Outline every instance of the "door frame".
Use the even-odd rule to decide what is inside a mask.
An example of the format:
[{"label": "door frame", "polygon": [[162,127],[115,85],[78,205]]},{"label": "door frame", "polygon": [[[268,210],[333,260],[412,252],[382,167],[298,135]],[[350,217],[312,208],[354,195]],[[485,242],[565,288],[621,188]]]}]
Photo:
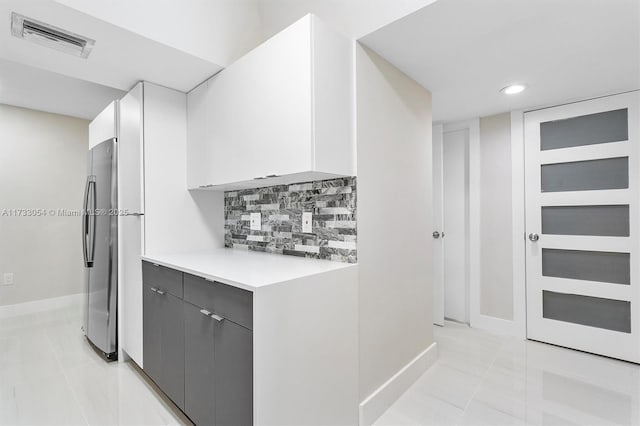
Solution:
[{"label": "door frame", "polygon": [[[471,327],[478,328],[504,335],[526,338],[526,294],[525,235],[524,146],[524,114],[527,110],[522,109],[511,111],[511,119],[512,219],[513,282],[513,321],[480,314],[480,199],[481,195],[480,176],[480,122],[479,118],[442,125],[435,125],[434,129],[439,128],[439,132],[469,129],[469,214],[469,315]],[[434,324],[444,324],[444,281],[441,274],[439,281],[435,275],[433,288],[434,300]],[[434,259],[434,268],[438,268],[436,262],[444,262],[442,255],[439,259]],[[442,150],[440,150],[440,159],[434,157],[434,161],[442,162]],[[437,227],[443,225],[433,223]]]}]

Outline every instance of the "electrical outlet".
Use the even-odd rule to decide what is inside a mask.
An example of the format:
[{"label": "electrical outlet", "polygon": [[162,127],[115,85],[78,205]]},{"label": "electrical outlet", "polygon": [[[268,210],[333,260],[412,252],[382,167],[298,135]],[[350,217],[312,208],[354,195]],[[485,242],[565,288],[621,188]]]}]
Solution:
[{"label": "electrical outlet", "polygon": [[312,233],[312,212],[303,212],[302,215],[302,232],[305,233]]},{"label": "electrical outlet", "polygon": [[2,285],[6,286],[10,286],[14,284],[14,274],[12,273],[4,273],[3,276],[3,281]]},{"label": "electrical outlet", "polygon": [[250,228],[251,230],[260,231],[261,229],[261,213],[251,213],[250,216]]}]

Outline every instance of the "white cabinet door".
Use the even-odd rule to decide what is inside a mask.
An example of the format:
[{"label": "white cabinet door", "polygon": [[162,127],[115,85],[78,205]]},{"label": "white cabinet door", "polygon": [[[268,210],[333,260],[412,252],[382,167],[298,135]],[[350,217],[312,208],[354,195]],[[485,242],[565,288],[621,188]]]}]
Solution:
[{"label": "white cabinet door", "polygon": [[306,17],[271,39],[230,66],[209,81],[208,92],[208,139],[214,144],[215,151],[211,157],[211,168],[212,184],[220,184],[250,180],[272,174],[282,175],[311,170],[312,105],[311,92],[311,17]]},{"label": "white cabinet door", "polygon": [[187,182],[188,188],[196,188],[210,184],[210,171],[213,167],[212,148],[211,142],[208,138],[208,106],[207,101],[208,81],[206,81],[187,94],[187,137],[189,142],[187,145]]},{"label": "white cabinet door", "polygon": [[119,299],[119,336],[120,346],[138,365],[143,366],[142,339],[142,272],[140,258],[143,252],[143,225],[144,217],[136,214],[144,212],[143,175],[142,163],[143,159],[143,83],[139,83],[119,102],[120,116],[118,150],[118,197],[119,209],[128,211],[129,215],[120,215],[118,219]]},{"label": "white cabinet door", "polygon": [[270,39],[188,94],[188,187],[192,189],[212,186],[228,189],[232,187],[252,187],[255,179],[276,175],[282,177],[259,181],[260,185],[272,185],[343,176],[355,175],[355,146],[352,133],[352,42],[329,28],[312,15],[308,15]]},{"label": "white cabinet door", "polygon": [[118,137],[118,104],[117,106],[118,101],[113,101],[100,113],[95,118],[89,125],[89,149],[108,139],[114,138]]}]

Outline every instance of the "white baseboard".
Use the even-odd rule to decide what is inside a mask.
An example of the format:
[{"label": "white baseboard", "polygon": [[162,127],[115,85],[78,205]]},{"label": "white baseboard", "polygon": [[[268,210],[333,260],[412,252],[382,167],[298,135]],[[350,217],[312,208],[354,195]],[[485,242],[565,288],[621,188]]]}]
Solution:
[{"label": "white baseboard", "polygon": [[34,301],[11,305],[0,306],[0,319],[36,313],[80,305],[84,299],[82,293],[70,295]]},{"label": "white baseboard", "polygon": [[363,401],[359,404],[359,422],[360,426],[370,426],[428,369],[434,364],[438,357],[437,350],[437,343],[433,342],[430,346],[411,361]]},{"label": "white baseboard", "polygon": [[514,321],[480,314],[476,318],[471,321],[471,327],[476,328],[500,335],[526,338],[518,324]]}]

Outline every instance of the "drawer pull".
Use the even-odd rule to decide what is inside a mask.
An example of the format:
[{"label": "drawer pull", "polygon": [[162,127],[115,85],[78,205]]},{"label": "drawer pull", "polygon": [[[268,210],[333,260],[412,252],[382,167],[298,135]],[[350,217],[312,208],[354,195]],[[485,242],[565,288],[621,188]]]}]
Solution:
[{"label": "drawer pull", "polygon": [[158,290],[158,289],[154,287],[150,287],[150,289],[152,292],[156,292],[157,294]]},{"label": "drawer pull", "polygon": [[224,320],[224,318],[209,311],[205,309],[201,309],[200,312],[201,313],[204,315],[214,319],[219,322],[220,322]]}]

